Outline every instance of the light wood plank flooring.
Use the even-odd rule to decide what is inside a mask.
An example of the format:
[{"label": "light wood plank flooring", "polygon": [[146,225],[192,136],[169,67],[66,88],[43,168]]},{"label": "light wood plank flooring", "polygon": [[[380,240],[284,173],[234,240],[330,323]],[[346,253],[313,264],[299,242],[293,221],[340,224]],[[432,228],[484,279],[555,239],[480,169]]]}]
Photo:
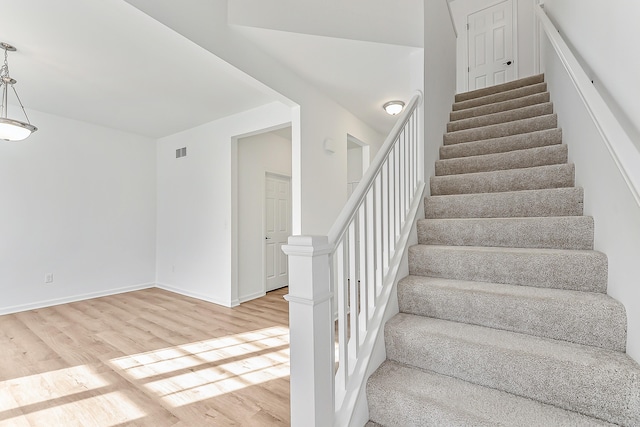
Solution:
[{"label": "light wood plank flooring", "polygon": [[271,292],[267,296],[230,309],[154,288],[9,315],[0,316],[0,426],[68,427],[111,426],[195,427],[203,426],[289,426],[289,350],[288,307],[284,298],[287,288]]}]

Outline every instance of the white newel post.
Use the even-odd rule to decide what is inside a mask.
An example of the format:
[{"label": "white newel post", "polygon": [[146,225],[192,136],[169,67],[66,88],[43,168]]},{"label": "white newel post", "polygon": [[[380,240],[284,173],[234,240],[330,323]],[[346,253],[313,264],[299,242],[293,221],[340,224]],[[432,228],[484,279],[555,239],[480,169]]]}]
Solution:
[{"label": "white newel post", "polygon": [[334,414],[334,397],[333,393],[334,373],[332,358],[332,316],[331,301],[332,295],[330,283],[329,254],[331,250],[326,236],[291,236],[283,250],[288,256],[289,270],[289,294],[285,297],[289,303],[290,349],[290,380],[291,427],[332,427]]}]

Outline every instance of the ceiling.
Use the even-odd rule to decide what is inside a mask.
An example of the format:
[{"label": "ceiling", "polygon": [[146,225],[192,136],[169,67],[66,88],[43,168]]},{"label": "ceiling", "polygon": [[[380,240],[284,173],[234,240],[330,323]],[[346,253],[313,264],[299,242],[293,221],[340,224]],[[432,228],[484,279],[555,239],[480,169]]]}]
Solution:
[{"label": "ceiling", "polygon": [[[0,40],[15,45],[19,51],[8,54],[11,74],[17,81],[16,88],[26,108],[157,138],[281,99],[267,87],[122,0],[98,1],[74,0],[30,0],[26,1],[4,1],[0,22]],[[317,27],[312,34],[265,28],[269,23],[261,20],[260,27],[240,24],[242,16],[236,12],[236,27],[249,39],[381,133],[387,133],[395,121],[384,114],[381,105],[387,100],[400,98],[407,101],[410,96],[409,60],[422,50],[415,42],[420,20],[408,20],[406,33],[386,43],[371,38],[380,38],[366,20],[352,21],[347,30],[332,26],[329,36],[319,35]],[[402,0],[401,16],[415,15],[408,7],[417,0]],[[272,27],[286,28],[281,21]],[[320,4],[317,0],[295,0]]]},{"label": "ceiling", "polygon": [[273,102],[275,98],[257,82],[197,45],[191,42],[123,1],[49,0],[3,1],[0,17],[0,40],[14,45],[18,50],[8,55],[11,74],[18,82],[15,86],[24,107],[155,138],[172,134],[223,117]]},{"label": "ceiling", "polygon": [[280,31],[260,28],[243,27],[239,30],[255,44],[287,66],[291,70],[311,83],[377,131],[383,134],[387,134],[397,119],[386,114],[382,108],[383,103],[392,100],[401,100],[407,103],[413,94],[411,84],[411,57],[421,52],[421,48],[371,42]]}]

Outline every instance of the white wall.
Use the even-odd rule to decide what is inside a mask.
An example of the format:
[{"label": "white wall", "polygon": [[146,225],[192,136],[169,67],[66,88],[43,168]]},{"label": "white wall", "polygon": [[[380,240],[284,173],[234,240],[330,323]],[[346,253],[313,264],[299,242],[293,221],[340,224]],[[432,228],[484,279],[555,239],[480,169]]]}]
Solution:
[{"label": "white wall", "polygon": [[[31,110],[29,117],[40,129],[25,141],[19,142],[0,141],[0,191],[3,207],[0,212],[0,314],[151,286],[155,278],[155,140]],[[46,273],[54,273],[54,282],[46,285],[44,281]]]},{"label": "white wall", "polygon": [[264,226],[265,176],[267,172],[291,177],[291,140],[274,133],[268,132],[245,138],[238,139],[238,276],[238,298],[240,302],[259,297],[265,295],[264,242]]},{"label": "white wall", "polygon": [[[628,323],[627,352],[636,360],[640,360],[640,289],[637,285],[638,279],[638,262],[640,255],[640,209],[619,170],[566,70],[554,52],[544,35],[541,48],[544,71],[555,110],[558,114],[559,125],[563,130],[563,142],[569,146],[569,160],[576,163],[576,185],[583,187],[585,191],[584,214],[593,216],[595,221],[595,249],[603,252],[608,256],[609,268],[608,294],[622,302],[626,307]],[[579,3],[585,5],[590,3]]]},{"label": "white wall", "polygon": [[603,2],[592,0],[545,0],[545,10],[587,71],[595,86],[612,109],[631,138],[640,149],[640,59],[637,45],[640,38],[640,2],[632,0],[617,0],[609,2]]},{"label": "white wall", "polygon": [[[281,97],[282,101],[293,108],[299,107],[294,113],[295,117],[292,121],[292,178],[293,234],[326,234],[346,201],[346,159],[347,133],[372,145],[372,156],[384,140],[384,136],[379,134],[342,107],[251,43],[227,23],[227,1],[184,0],[179,3],[150,0],[125,0],[269,87]],[[325,138],[333,139],[338,149],[335,154],[327,154],[323,148]]]},{"label": "white wall", "polygon": [[[273,103],[262,107],[216,121],[158,140],[157,151],[157,281],[160,286],[170,290],[227,306],[237,305],[238,300],[233,253],[237,251],[234,240],[234,232],[237,228],[235,213],[236,175],[237,154],[231,140],[235,137],[291,122],[292,113],[290,108],[280,103]],[[175,159],[175,149],[187,146],[187,157]]]},{"label": "white wall", "polygon": [[[534,0],[513,0],[514,10],[514,37],[516,37],[517,55],[514,59],[516,67],[516,78],[526,77],[535,73],[533,33],[534,18],[533,11]],[[468,91],[467,69],[468,65],[468,43],[466,26],[468,15],[502,2],[503,0],[451,0],[450,5],[456,29],[458,35],[456,45],[458,67],[456,73],[458,93]]]},{"label": "white wall", "polygon": [[258,2],[251,0],[229,0],[229,20],[235,24],[266,28],[282,31],[319,35],[328,37],[370,41],[380,43],[422,47],[422,27],[421,16],[423,0],[351,0],[347,2],[343,0],[262,0]]},{"label": "white wall", "polygon": [[449,16],[446,0],[425,2],[425,36],[424,63],[424,117],[425,147],[425,178],[429,189],[428,180],[430,176],[434,175],[435,162],[439,157],[439,148],[443,142],[443,135],[446,130],[446,124],[449,120],[449,114],[454,98],[456,87],[455,77],[456,63],[456,40],[453,24]]}]

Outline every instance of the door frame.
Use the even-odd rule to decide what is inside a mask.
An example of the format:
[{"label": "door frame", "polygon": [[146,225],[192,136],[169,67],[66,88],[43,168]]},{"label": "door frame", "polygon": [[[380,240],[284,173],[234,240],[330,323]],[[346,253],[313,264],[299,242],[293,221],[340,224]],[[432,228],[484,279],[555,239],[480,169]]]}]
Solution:
[{"label": "door frame", "polygon": [[[235,135],[231,137],[231,221],[230,225],[231,237],[231,276],[230,293],[231,307],[239,306],[242,303],[258,297],[257,295],[245,296],[239,297],[239,276],[238,272],[240,255],[239,252],[239,223],[238,216],[239,212],[238,201],[239,197],[238,180],[239,167],[238,148],[238,144],[241,139],[290,127],[294,130],[294,121],[287,121],[280,124],[268,127],[258,129],[253,131]],[[299,137],[292,133],[292,149],[297,138],[299,142]],[[261,191],[263,203],[264,203],[264,184]],[[292,156],[292,165],[296,162]],[[291,179],[293,184],[293,169]],[[262,261],[264,269],[264,255]],[[267,286],[265,282],[263,289]]]},{"label": "door frame", "polygon": [[[289,225],[292,231],[292,179],[291,175],[276,171],[264,170],[262,184],[262,234],[262,276],[263,284],[262,288],[265,295],[267,291],[266,264],[266,246],[264,243],[264,236],[266,229],[266,179],[268,175],[285,178],[289,181]],[[286,275],[289,276],[289,270]]]},{"label": "door frame", "polygon": [[[460,30],[457,39],[457,57],[459,66],[457,76],[457,93],[465,92],[469,90],[469,54],[468,31],[466,27],[470,15],[495,6],[501,3],[510,2],[512,6],[512,40],[514,68],[514,80],[519,78],[518,38],[518,0],[488,0],[479,7],[476,5],[472,8],[466,9],[462,14],[463,16],[458,16]],[[464,18],[464,22],[462,22],[462,18]]]},{"label": "door frame", "polygon": [[[362,158],[361,160],[362,176],[365,174],[370,164],[370,145],[347,133],[347,153],[349,149],[348,147],[349,143],[355,144],[361,148],[361,152]],[[347,181],[347,186],[349,183]]]}]

